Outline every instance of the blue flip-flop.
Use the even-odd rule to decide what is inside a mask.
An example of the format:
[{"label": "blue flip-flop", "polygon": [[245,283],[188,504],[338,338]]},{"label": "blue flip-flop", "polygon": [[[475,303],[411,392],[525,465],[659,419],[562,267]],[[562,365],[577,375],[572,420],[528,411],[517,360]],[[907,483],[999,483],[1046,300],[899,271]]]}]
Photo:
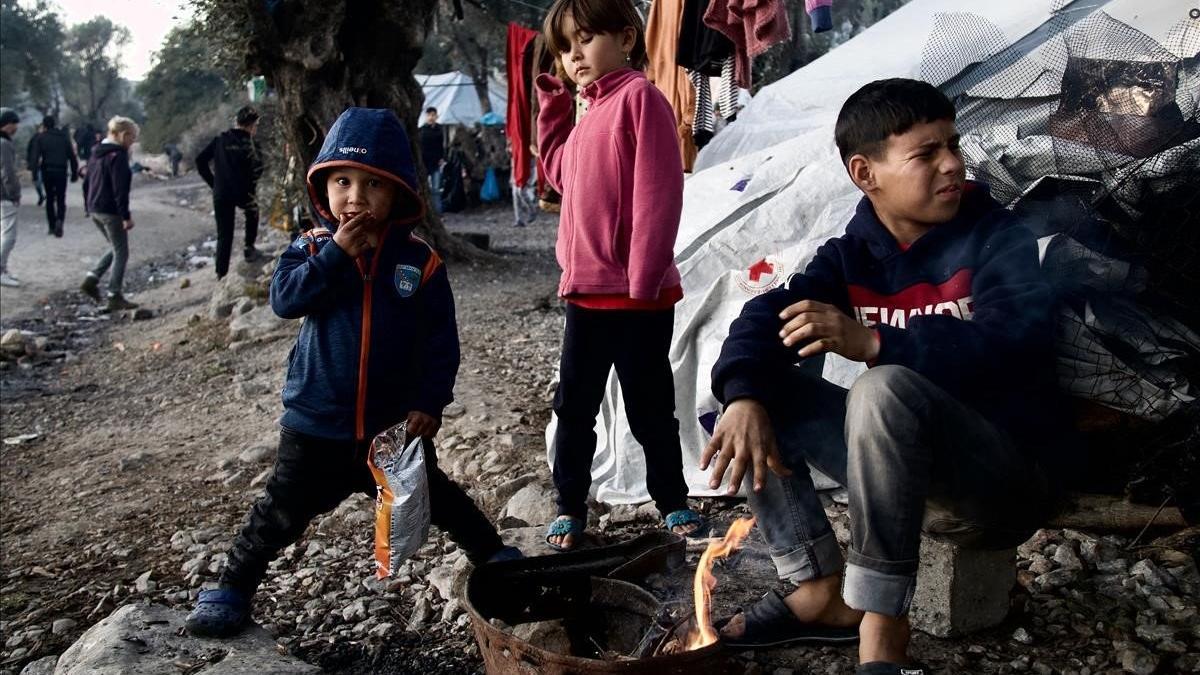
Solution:
[{"label": "blue flip-flop", "polygon": [[689,538],[703,538],[709,535],[711,528],[708,521],[695,511],[689,508],[674,511],[666,515],[665,520],[665,528],[672,532],[677,527],[695,524],[698,525],[694,530],[683,535]]},{"label": "blue flip-flop", "polygon": [[231,588],[218,588],[200,591],[196,607],[185,619],[185,626],[188,633],[198,637],[225,638],[238,634],[250,623],[251,607],[250,599],[240,592]]},{"label": "blue flip-flop", "polygon": [[[546,545],[557,551],[565,552],[573,549],[581,541],[585,528],[585,523],[582,519],[571,516],[559,516],[549,525],[546,535]],[[550,542],[550,537],[571,535],[574,540],[573,546],[567,547]]]}]

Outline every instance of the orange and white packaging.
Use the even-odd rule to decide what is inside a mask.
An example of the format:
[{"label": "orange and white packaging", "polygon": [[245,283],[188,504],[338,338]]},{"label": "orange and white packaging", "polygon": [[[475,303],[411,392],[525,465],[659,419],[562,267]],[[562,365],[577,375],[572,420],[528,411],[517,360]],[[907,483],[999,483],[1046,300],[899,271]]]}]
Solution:
[{"label": "orange and white packaging", "polygon": [[396,573],[402,563],[422,546],[428,538],[431,518],[428,483],[421,437],[408,438],[405,423],[400,423],[373,438],[367,461],[377,486],[375,526],[375,556],[377,578],[385,578]]}]

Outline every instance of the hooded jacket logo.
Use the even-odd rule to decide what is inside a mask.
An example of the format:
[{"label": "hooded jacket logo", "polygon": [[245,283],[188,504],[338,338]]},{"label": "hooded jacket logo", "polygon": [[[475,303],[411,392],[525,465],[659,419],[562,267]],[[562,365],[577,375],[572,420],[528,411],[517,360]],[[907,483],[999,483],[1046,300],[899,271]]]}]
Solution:
[{"label": "hooded jacket logo", "polygon": [[344,146],[338,148],[338,153],[351,154],[367,154],[367,148],[358,147]]}]

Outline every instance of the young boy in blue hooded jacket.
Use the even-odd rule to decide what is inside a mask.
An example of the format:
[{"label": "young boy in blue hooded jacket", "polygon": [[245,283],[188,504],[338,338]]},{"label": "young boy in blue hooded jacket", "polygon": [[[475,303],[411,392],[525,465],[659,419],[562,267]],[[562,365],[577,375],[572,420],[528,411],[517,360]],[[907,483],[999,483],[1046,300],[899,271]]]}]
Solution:
[{"label": "young boy in blue hooded jacket", "polygon": [[431,439],[440,428],[442,409],[451,402],[460,355],[452,295],[444,263],[430,246],[411,233],[426,211],[419,195],[409,142],[401,123],[389,109],[349,108],[336,120],[308,174],[308,187],[315,210],[324,225],[300,237],[280,258],[272,283],[269,301],[281,318],[305,318],[289,358],[280,444],[274,470],[231,548],[217,588],[203,591],[186,624],[192,634],[219,637],[238,633],[249,621],[252,597],[269,564],[283,548],[297,541],[313,518],[332,509],[355,492],[375,494],[375,484],[365,459],[373,436],[403,421],[411,435],[423,436],[433,524],[446,531],[475,564],[520,556],[519,551],[503,545],[496,531],[467,494],[438,467]]}]

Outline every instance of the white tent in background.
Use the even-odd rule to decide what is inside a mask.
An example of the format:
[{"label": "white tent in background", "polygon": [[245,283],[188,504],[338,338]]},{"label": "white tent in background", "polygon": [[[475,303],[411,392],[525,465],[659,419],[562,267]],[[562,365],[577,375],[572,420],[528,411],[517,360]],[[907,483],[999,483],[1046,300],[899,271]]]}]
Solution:
[{"label": "white tent in background", "polygon": [[[1101,12],[1150,36],[1181,58],[1197,33],[1188,33],[1188,4],[1167,0],[1032,0],[1025,2],[996,2],[992,0],[914,0],[826,55],[757,94],[734,123],[716,136],[699,155],[695,173],[685,183],[683,214],[675,251],[686,298],[676,307],[671,358],[676,384],[676,410],[684,451],[684,473],[692,495],[713,495],[696,464],[708,437],[697,419],[719,409],[710,392],[710,373],[730,324],[746,300],[782,283],[790,273],[804,267],[822,242],[841,233],[860,196],[841,165],[832,137],[836,115],[847,96],[868,81],[891,77],[923,78],[970,101],[1012,101],[1034,105],[1058,94],[1063,73],[1050,66],[1062,52],[1062,34],[1078,21]],[[630,432],[617,380],[612,374],[597,423],[598,446],[592,468],[594,497],[609,504],[646,502],[644,454]],[[1030,155],[1037,150],[1027,143],[1037,132],[997,123],[977,134],[964,132],[964,153]],[[825,378],[846,386],[863,367],[831,355],[825,362]],[[972,70],[994,58],[1011,68]],[[553,419],[547,430],[548,457],[552,460]]]},{"label": "white tent in background", "polygon": [[[439,124],[453,124],[474,125],[484,114],[473,80],[467,74],[457,71],[428,75],[414,75],[422,88],[425,97],[422,110],[431,106],[439,110]],[[503,117],[507,107],[507,92],[506,85],[495,78],[489,78],[488,96],[492,111]],[[423,114],[418,125],[425,125],[425,120]]]}]

